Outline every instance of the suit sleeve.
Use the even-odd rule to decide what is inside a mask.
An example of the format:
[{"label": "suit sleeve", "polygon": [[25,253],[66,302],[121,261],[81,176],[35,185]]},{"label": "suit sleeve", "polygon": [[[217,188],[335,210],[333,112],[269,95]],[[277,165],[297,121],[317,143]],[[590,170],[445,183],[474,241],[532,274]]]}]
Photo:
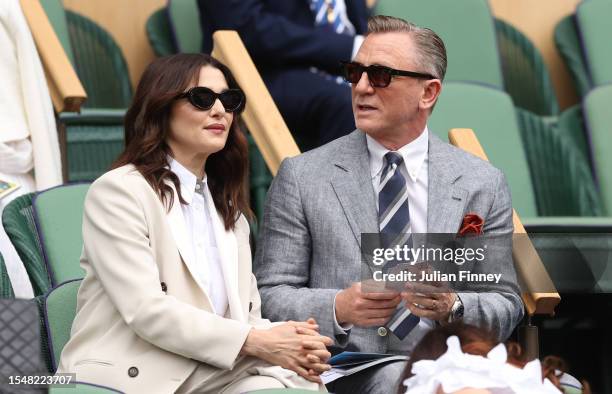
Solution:
[{"label": "suit sleeve", "polygon": [[321,334],[335,339],[338,346],[344,346],[348,341],[348,334],[336,324],[334,314],[334,299],[339,290],[331,289],[309,288],[310,280],[311,248],[312,241],[306,217],[302,205],[299,187],[291,159],[286,159],[282,164],[268,192],[265,209],[255,260],[255,270],[262,299],[264,316],[274,321],[283,321],[290,320],[303,321],[311,317],[315,318],[320,327]]},{"label": "suit sleeve", "polygon": [[500,340],[506,340],[523,317],[524,310],[518,286],[512,257],[511,240],[513,230],[511,197],[508,185],[503,174],[499,171],[494,191],[495,195],[491,209],[485,219],[483,234],[495,234],[496,241],[505,244],[501,247],[490,247],[487,253],[487,257],[492,271],[503,273],[499,284],[487,284],[487,292],[480,291],[470,292],[458,292],[459,296],[464,305],[464,322],[486,327],[497,333]]},{"label": "suit sleeve", "polygon": [[162,292],[157,264],[152,253],[145,210],[133,190],[139,190],[132,183],[144,181],[128,175],[120,178],[104,177],[91,186],[86,198],[83,221],[84,250],[101,285],[127,325],[142,339],[162,349],[224,369],[231,369],[251,328],[249,324],[225,318],[190,305]]},{"label": "suit sleeve", "polygon": [[340,60],[350,60],[354,42],[354,36],[334,33],[324,28],[305,26],[294,22],[286,17],[267,10],[261,0],[198,0],[201,16],[201,22],[203,30],[212,32],[218,30],[236,30],[239,34],[255,63],[259,65],[276,66],[298,65],[305,66],[313,66],[337,72]]}]

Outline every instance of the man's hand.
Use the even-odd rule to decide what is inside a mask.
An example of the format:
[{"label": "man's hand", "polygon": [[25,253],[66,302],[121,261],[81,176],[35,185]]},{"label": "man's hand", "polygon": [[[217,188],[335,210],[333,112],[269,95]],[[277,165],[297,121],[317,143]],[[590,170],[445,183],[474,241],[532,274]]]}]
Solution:
[{"label": "man's hand", "polygon": [[294,371],[306,379],[318,383],[322,383],[318,375],[332,368],[326,363],[331,356],[325,346],[331,346],[334,342],[329,338],[318,334],[318,326],[312,318],[306,322],[295,322],[291,321],[268,329],[252,329],[249,334],[243,346],[241,353],[259,358],[273,365],[277,365]]},{"label": "man's hand", "polygon": [[445,292],[443,287],[431,284],[417,283],[410,283],[406,285],[406,290],[401,293],[402,298],[405,302],[406,307],[414,314],[423,318],[428,318],[443,323],[447,323],[453,304],[457,298],[457,294],[453,292]]},{"label": "man's hand", "polygon": [[356,282],[350,287],[339,292],[336,297],[336,318],[339,323],[348,323],[363,327],[382,326],[387,322],[394,312],[401,299],[400,293],[383,289],[376,292],[364,292],[362,289],[362,282]]}]

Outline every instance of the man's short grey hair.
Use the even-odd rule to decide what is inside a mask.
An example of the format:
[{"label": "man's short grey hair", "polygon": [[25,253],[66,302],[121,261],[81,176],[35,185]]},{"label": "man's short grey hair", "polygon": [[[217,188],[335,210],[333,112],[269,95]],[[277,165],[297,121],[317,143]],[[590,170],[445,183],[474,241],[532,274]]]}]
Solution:
[{"label": "man's short grey hair", "polygon": [[376,33],[399,32],[404,32],[409,33],[416,47],[418,54],[417,65],[423,69],[419,70],[410,70],[430,73],[442,81],[445,75],[447,66],[447,58],[445,45],[441,38],[431,29],[420,27],[403,19],[390,16],[378,15],[369,18],[367,35]]}]

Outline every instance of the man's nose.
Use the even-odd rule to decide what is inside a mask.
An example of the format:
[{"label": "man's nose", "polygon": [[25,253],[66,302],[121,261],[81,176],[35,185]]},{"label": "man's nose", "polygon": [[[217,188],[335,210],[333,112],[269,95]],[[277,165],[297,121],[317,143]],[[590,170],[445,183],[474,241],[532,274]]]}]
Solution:
[{"label": "man's nose", "polygon": [[359,80],[354,86],[355,91],[360,94],[371,93],[373,92],[373,88],[370,84],[369,78],[367,72],[364,71],[361,75]]}]

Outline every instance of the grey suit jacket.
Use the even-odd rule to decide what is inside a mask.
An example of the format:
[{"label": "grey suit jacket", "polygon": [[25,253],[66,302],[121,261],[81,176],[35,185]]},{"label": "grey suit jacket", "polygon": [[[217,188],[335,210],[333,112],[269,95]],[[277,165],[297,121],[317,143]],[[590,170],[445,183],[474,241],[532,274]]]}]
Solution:
[{"label": "grey suit jacket", "polygon": [[[334,299],[339,290],[361,280],[361,258],[360,251],[361,233],[378,233],[378,222],[375,197],[371,179],[365,133],[356,130],[350,134],[312,151],[284,160],[269,190],[254,265],[263,305],[263,315],[272,320],[304,320],[310,317],[317,318],[322,334],[335,338],[338,345],[353,350],[372,352],[387,352],[389,338],[378,336],[376,328],[355,327],[346,335],[334,323]],[[449,144],[430,134],[429,141],[428,207],[427,226],[429,233],[458,233],[465,213],[475,212],[484,218],[484,233],[511,234],[513,230],[510,192],[502,172],[488,163]],[[523,307],[518,288],[512,281],[502,280],[492,293],[459,293],[465,308],[464,321],[495,329],[502,339],[507,338],[523,316]],[[511,250],[499,257],[508,269],[507,279],[513,277]]]}]

